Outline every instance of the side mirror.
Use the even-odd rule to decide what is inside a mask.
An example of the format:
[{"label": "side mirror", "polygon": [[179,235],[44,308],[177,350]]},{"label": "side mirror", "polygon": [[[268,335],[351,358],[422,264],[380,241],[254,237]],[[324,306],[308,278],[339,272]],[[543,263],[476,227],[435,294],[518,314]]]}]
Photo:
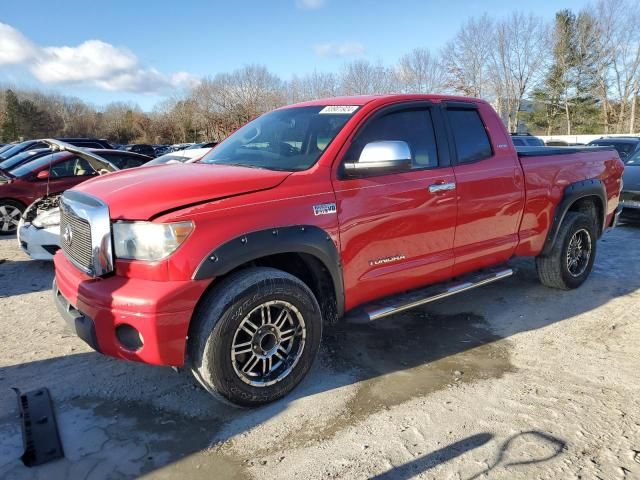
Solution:
[{"label": "side mirror", "polygon": [[50,177],[50,173],[49,170],[43,170],[37,173],[36,177],[39,181],[40,180],[48,179]]},{"label": "side mirror", "polygon": [[403,141],[377,141],[366,144],[361,153],[358,162],[344,163],[345,173],[349,176],[366,176],[379,175],[387,173],[401,172],[410,170],[412,166],[412,158],[409,145]]}]

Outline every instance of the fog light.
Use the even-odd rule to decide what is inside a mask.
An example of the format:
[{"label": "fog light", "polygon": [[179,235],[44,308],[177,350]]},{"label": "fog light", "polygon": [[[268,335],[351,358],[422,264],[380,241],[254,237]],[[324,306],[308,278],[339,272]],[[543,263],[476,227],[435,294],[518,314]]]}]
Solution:
[{"label": "fog light", "polygon": [[126,324],[121,324],[116,327],[116,336],[118,340],[123,347],[128,350],[135,351],[139,350],[143,345],[143,339],[139,331],[130,325]]}]

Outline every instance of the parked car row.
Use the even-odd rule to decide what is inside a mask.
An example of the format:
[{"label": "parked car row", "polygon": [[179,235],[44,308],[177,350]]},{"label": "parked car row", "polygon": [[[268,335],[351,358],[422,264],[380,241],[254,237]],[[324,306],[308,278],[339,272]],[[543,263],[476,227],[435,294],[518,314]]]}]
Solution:
[{"label": "parked car row", "polygon": [[[10,234],[17,228],[18,243],[25,253],[38,260],[51,260],[60,246],[60,217],[58,202],[62,190],[69,188],[97,175],[111,171],[145,166],[172,163],[185,163],[197,161],[212,149],[210,148],[196,148],[172,153],[153,159],[147,156],[128,151],[95,149],[72,151],[66,150],[41,149],[25,151],[5,160],[5,176],[16,179],[12,183],[14,192],[18,189],[20,193],[6,199],[4,203],[0,201],[0,210],[3,222],[0,230]],[[22,212],[20,210],[26,201],[31,200],[34,196],[38,198]],[[88,165],[84,155],[91,155],[94,163]],[[2,192],[2,184],[0,184],[0,196],[9,195],[8,191]],[[98,156],[110,165],[98,164]],[[69,168],[69,163],[76,160],[76,165]],[[83,167],[78,171],[77,164],[79,160]],[[48,165],[50,175],[46,175]]]},{"label": "parked car row", "polygon": [[20,219],[27,206],[39,198],[52,194],[59,193],[103,172],[141,166],[150,161],[151,157],[135,153],[106,148],[85,148],[84,145],[102,145],[91,141],[79,141],[73,140],[81,146],[76,146],[60,140],[32,140],[15,145],[1,156],[0,165],[0,235],[12,234],[17,230]]},{"label": "parked car row", "polygon": [[186,143],[169,145],[167,144],[134,144],[120,145],[116,148],[123,150],[139,153],[153,157],[158,157],[170,153],[188,149],[211,148],[215,146],[218,142],[204,142],[200,143]]}]

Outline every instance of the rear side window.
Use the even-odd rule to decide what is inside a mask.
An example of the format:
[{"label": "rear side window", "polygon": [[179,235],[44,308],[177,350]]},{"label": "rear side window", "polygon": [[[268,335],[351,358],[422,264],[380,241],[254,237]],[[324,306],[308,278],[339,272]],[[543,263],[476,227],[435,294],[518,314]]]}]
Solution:
[{"label": "rear side window", "polygon": [[394,112],[375,119],[368,123],[358,135],[347,153],[345,160],[349,162],[357,162],[364,147],[367,143],[378,141],[403,141],[407,142],[411,150],[413,162],[413,169],[438,167],[438,160],[435,136],[431,112],[427,109],[417,109]]},{"label": "rear side window", "polygon": [[492,151],[488,136],[483,123],[478,112],[473,109],[451,109],[446,111],[453,134],[459,163],[469,163],[484,159],[492,156]]}]

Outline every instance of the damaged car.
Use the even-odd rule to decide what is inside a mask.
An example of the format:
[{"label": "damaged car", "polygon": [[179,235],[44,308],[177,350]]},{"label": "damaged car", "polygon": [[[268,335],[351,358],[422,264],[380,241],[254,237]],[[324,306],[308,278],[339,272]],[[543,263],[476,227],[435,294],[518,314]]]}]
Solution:
[{"label": "damaged car", "polygon": [[[60,247],[60,222],[59,201],[61,193],[59,191],[42,196],[26,208],[19,221],[17,230],[18,242],[22,250],[32,258],[38,260],[52,260],[53,256]],[[73,149],[66,152],[72,156],[76,156],[86,164],[93,171],[92,176],[108,173],[119,170],[139,166],[147,162],[149,158],[134,153],[124,152],[118,153],[129,156],[124,159],[105,154],[106,159],[97,154],[98,151],[89,151],[78,149]]]}]

